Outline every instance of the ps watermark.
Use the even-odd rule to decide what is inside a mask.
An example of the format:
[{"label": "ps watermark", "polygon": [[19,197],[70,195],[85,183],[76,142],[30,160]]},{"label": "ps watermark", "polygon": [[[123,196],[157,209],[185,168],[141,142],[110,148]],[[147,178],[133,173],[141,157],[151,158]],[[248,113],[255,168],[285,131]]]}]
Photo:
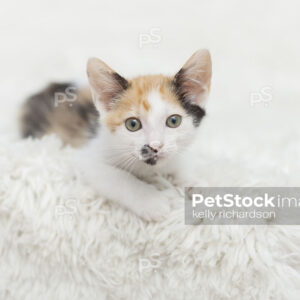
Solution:
[{"label": "ps watermark", "polygon": [[251,92],[250,95],[250,106],[254,107],[260,105],[261,105],[264,107],[268,107],[272,101],[273,99],[273,95],[272,88],[269,86],[263,86],[259,91]]},{"label": "ps watermark", "polygon": [[77,199],[73,198],[68,198],[70,199],[67,199],[62,203],[55,206],[54,212],[54,216],[56,220],[58,223],[58,228],[62,233],[71,232],[74,228],[75,223],[75,219],[78,214],[78,204]]},{"label": "ps watermark", "polygon": [[187,280],[194,277],[194,270],[193,266],[194,266],[196,262],[194,258],[189,255],[182,254],[181,258],[176,260],[180,267],[175,269],[173,272],[168,274],[164,272],[165,268],[164,267],[169,264],[170,259],[173,254],[168,254],[164,253],[163,255],[159,253],[153,253],[148,256],[144,257],[139,257],[138,262],[138,269],[141,276],[145,275],[149,277],[155,274],[163,274],[163,276],[167,278],[171,278],[174,274],[174,273],[183,280]]},{"label": "ps watermark", "polygon": [[55,92],[54,95],[54,107],[58,107],[60,104],[67,103],[70,105],[68,106],[72,106],[75,101],[77,101],[77,92],[76,94],[77,88],[73,86],[70,86],[66,88],[64,92]]},{"label": "ps watermark", "polygon": [[157,27],[153,27],[155,28],[151,28],[148,32],[139,34],[139,48],[143,48],[143,47],[151,45],[156,47],[161,41],[162,40],[161,29]]},{"label": "ps watermark", "polygon": [[158,253],[154,253],[148,257],[140,257],[139,260],[139,272],[142,273],[146,273],[157,272],[157,270],[161,268],[162,263],[160,259],[160,254]]}]

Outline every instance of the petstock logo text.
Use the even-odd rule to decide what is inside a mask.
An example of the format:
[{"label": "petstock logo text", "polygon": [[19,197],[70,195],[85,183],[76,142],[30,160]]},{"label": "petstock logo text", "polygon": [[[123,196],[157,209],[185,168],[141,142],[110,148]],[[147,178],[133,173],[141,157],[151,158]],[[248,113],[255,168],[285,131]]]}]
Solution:
[{"label": "petstock logo text", "polygon": [[232,187],[214,187],[206,188],[194,187],[192,188],[186,188],[185,195],[185,223],[191,225],[201,224],[212,225],[291,225],[300,225],[300,188],[281,188],[277,187],[257,188],[246,187],[242,188]]}]

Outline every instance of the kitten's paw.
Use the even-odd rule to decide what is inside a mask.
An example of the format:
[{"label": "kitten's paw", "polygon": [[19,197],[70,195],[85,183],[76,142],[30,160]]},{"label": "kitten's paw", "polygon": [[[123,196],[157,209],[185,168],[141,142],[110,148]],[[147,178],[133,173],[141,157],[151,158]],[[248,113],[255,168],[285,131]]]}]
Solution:
[{"label": "kitten's paw", "polygon": [[143,205],[136,212],[140,217],[147,221],[154,221],[156,222],[161,221],[167,218],[170,212],[171,208],[170,202],[168,197],[162,192],[156,191],[156,193],[152,193],[152,195],[149,195],[143,199]]},{"label": "kitten's paw", "polygon": [[182,188],[191,187],[199,186],[199,180],[197,180],[197,178],[191,176],[188,176],[184,177],[179,177],[175,178],[173,182],[174,186],[178,187],[182,189]]}]

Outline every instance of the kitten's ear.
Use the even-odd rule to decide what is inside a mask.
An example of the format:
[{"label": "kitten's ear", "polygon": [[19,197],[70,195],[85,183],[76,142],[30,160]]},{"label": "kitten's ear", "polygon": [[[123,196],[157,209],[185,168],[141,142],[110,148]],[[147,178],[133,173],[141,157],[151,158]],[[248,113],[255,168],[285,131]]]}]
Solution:
[{"label": "kitten's ear", "polygon": [[101,60],[96,58],[89,58],[87,65],[87,73],[93,97],[93,100],[97,108],[100,112],[104,112],[110,110],[116,99],[119,94],[128,88],[128,83],[126,79],[121,76],[113,70]]},{"label": "kitten's ear", "polygon": [[173,82],[177,93],[182,100],[190,102],[199,106],[203,106],[209,92],[211,80],[212,72],[212,66],[211,57],[209,51],[205,49],[196,51],[175,76]]}]

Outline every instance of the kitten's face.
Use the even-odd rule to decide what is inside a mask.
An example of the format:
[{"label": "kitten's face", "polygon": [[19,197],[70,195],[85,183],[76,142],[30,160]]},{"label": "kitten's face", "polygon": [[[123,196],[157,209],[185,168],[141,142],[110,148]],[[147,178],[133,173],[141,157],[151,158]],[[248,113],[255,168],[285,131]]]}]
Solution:
[{"label": "kitten's face", "polygon": [[135,157],[150,165],[158,164],[166,160],[174,154],[179,152],[191,142],[195,129],[193,123],[193,119],[183,108],[174,92],[171,79],[161,76],[146,76],[134,79],[130,81],[128,89],[123,93],[110,111],[102,118],[102,124],[108,128],[111,135],[111,142],[113,142],[115,147],[124,147],[125,151],[129,152]]},{"label": "kitten's face", "polygon": [[174,77],[167,77],[160,75],[153,75],[138,77],[128,81],[113,71],[106,65],[97,59],[91,59],[88,64],[88,73],[94,101],[100,113],[101,126],[106,126],[107,143],[106,147],[111,150],[112,157],[117,157],[124,162],[138,160],[152,166],[160,164],[182,151],[192,142],[200,122],[205,113],[201,105],[209,89],[211,74],[211,65],[209,53],[203,49],[201,53],[197,52]]}]

